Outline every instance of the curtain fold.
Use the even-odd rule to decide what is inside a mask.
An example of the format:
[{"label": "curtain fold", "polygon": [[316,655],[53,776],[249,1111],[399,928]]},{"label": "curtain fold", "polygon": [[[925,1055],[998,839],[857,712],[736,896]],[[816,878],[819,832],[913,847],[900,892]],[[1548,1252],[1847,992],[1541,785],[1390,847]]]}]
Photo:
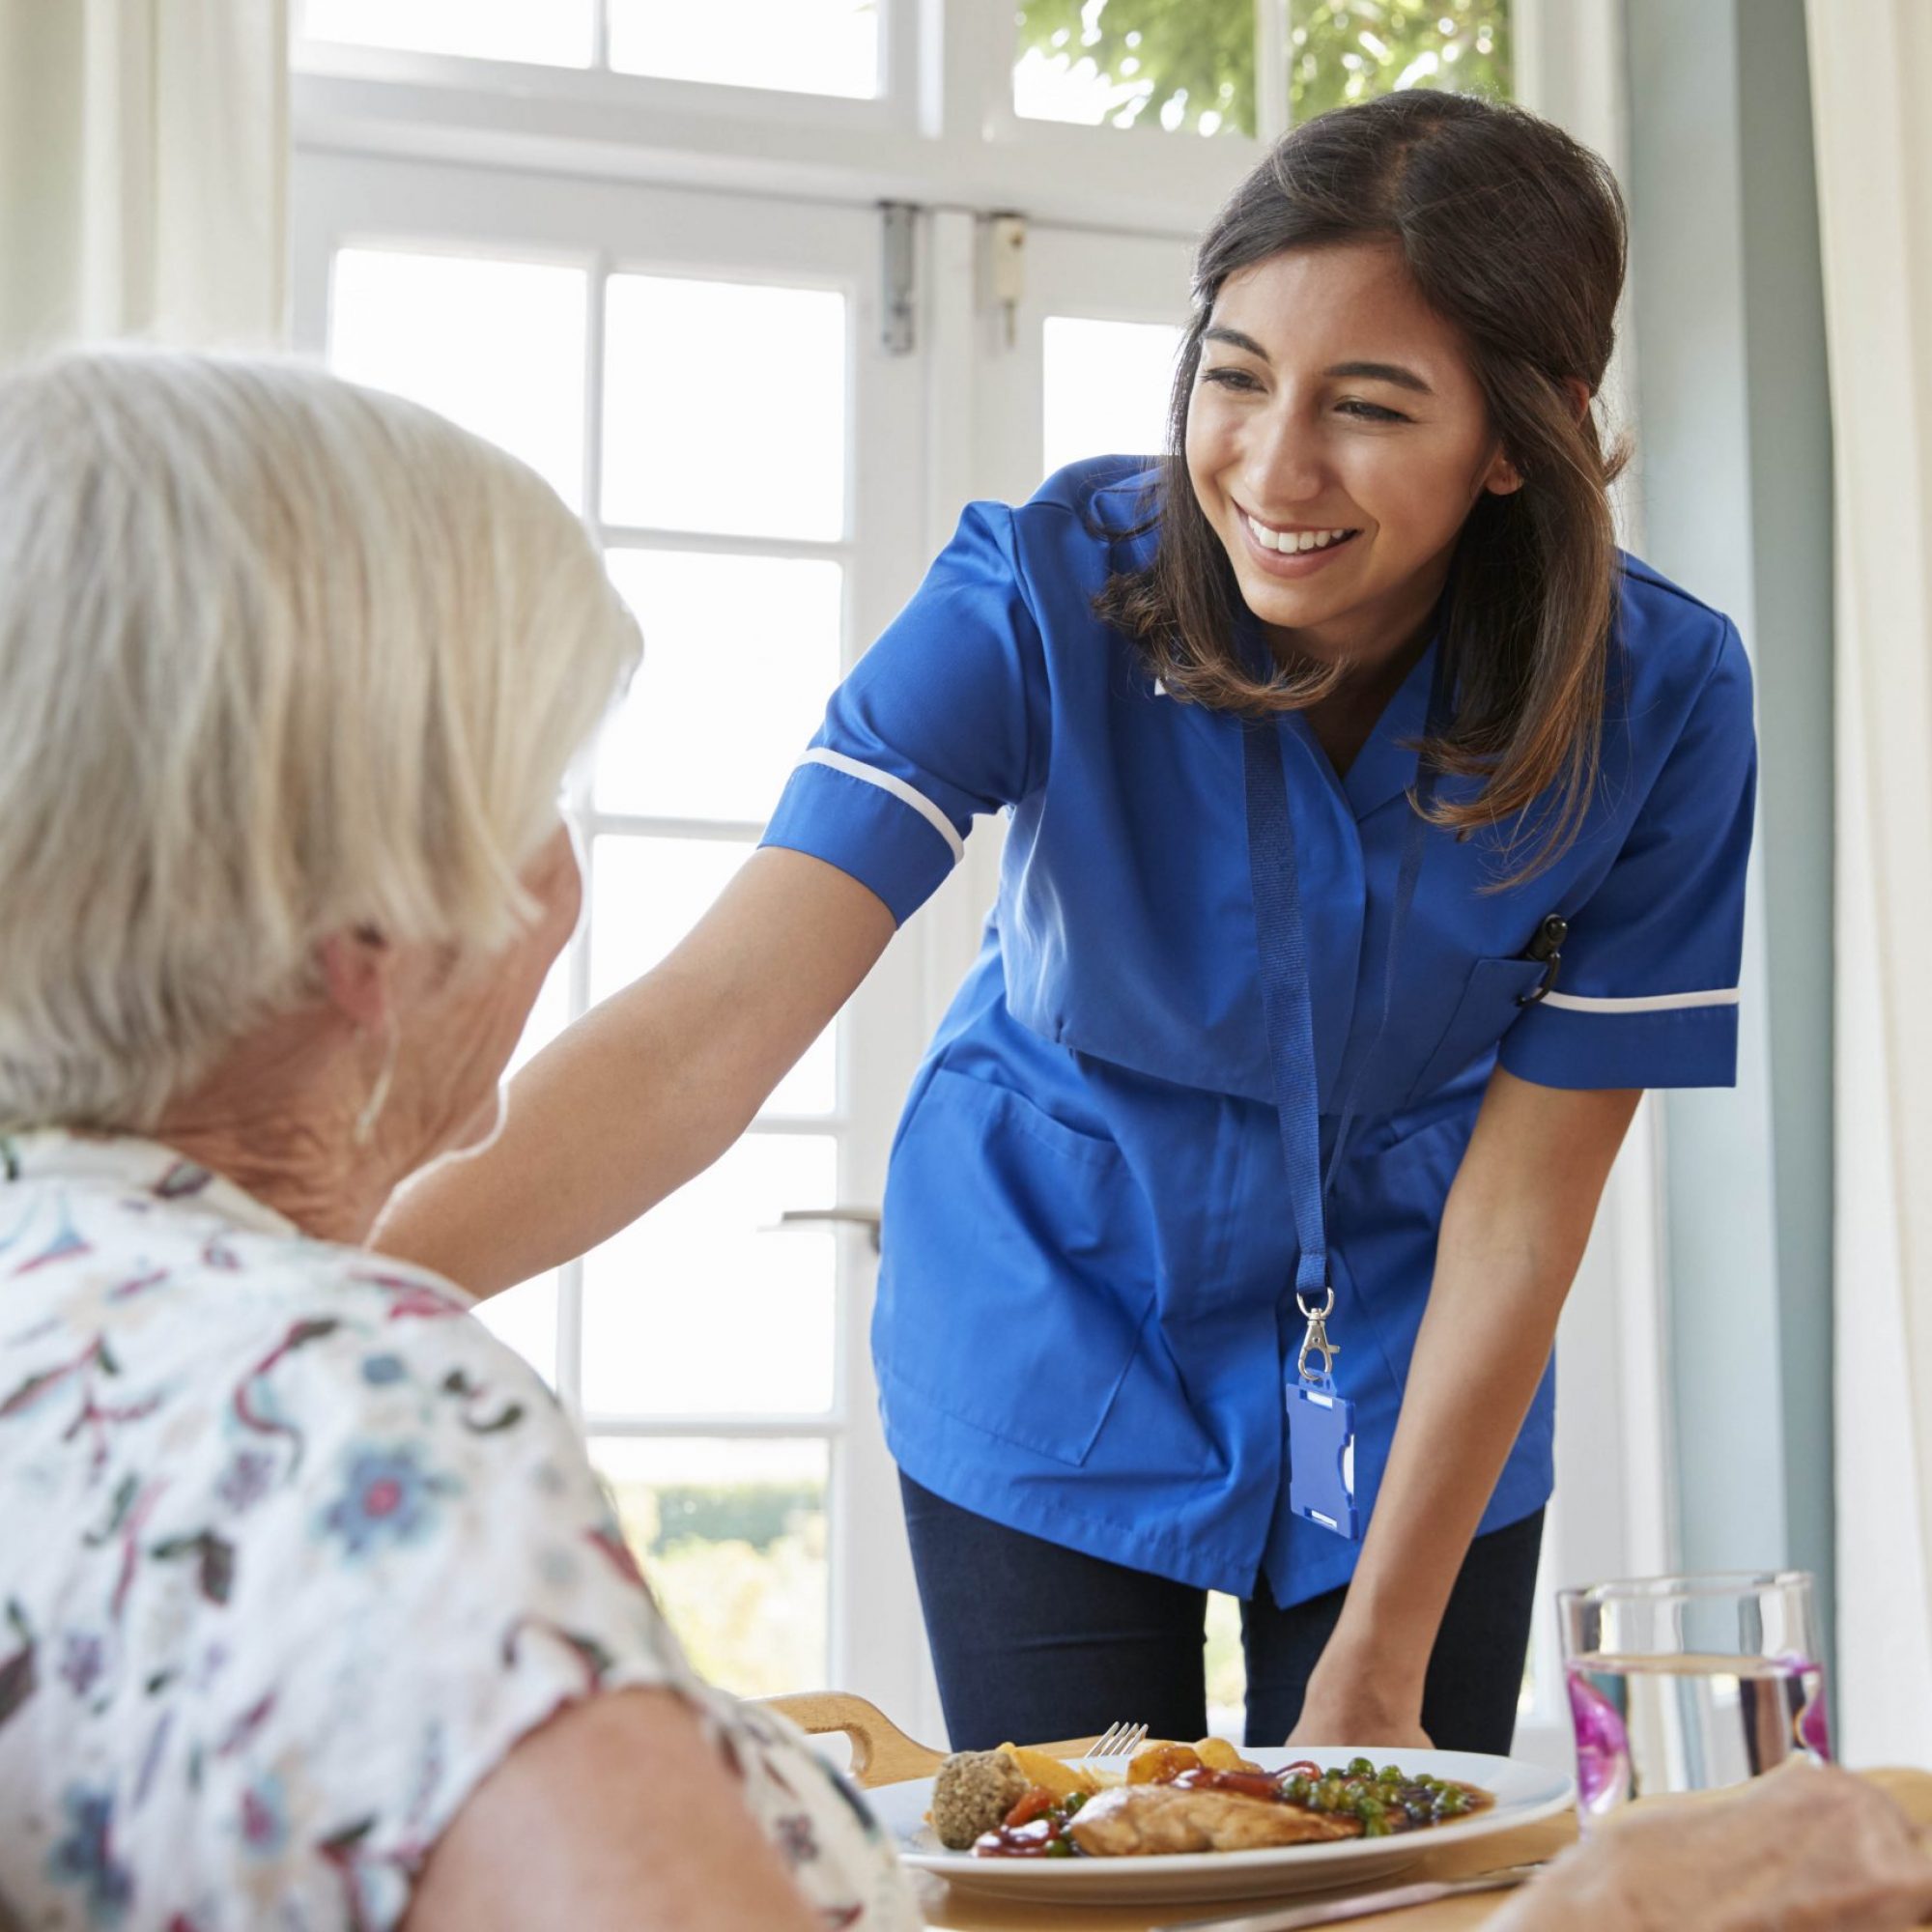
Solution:
[{"label": "curtain fold", "polygon": [[1932,9],[1921,0],[1806,0],[1834,437],[1838,756],[1836,1293],[1840,1717],[1851,1757],[1932,1763],[1932,1609],[1928,1609],[1926,1552],[1932,1542],[1932,129],[1922,105],[1932,95]]},{"label": "curtain fold", "polygon": [[288,147],[288,34],[286,0],[0,0],[0,359],[13,359],[63,342],[122,336],[206,346],[270,347],[285,340]]}]

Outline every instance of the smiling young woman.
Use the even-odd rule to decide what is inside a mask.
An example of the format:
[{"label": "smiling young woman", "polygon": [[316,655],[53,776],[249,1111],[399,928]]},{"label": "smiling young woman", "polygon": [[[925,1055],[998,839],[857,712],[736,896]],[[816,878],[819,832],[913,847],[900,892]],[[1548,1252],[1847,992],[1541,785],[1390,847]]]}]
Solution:
[{"label": "smiling young woman", "polygon": [[[1605,449],[1592,406],[1609,363],[1627,254],[1620,195],[1603,160],[1533,115],[1455,98],[1415,92],[1378,104],[1374,116],[1328,115],[1299,130],[1238,188],[1198,252],[1195,306],[1180,349],[1160,493],[1164,536],[1151,567],[1110,582],[1102,611],[1137,640],[1167,688],[1222,709],[1320,709],[1342,682],[1336,668],[1419,628],[1456,563],[1458,595],[1444,611],[1443,641],[1459,671],[1456,715],[1428,750],[1436,767],[1485,781],[1467,802],[1439,809],[1438,823],[1466,829],[1539,806],[1547,856],[1574,832],[1588,796],[1602,717],[1617,560],[1607,491],[1624,452]],[[1384,539],[1379,556],[1348,558],[1355,575],[1319,567],[1321,593],[1287,594],[1306,565],[1280,566],[1265,529]],[[1281,675],[1263,683],[1234,650],[1234,614],[1243,598],[1277,644]],[[1407,362],[1365,353],[1361,323],[1416,351]],[[1339,360],[1325,362],[1321,341],[1340,328]],[[1242,494],[1272,489],[1282,515]],[[1264,528],[1236,542],[1243,510]],[[1312,483],[1337,500],[1303,499]]]},{"label": "smiling young woman", "polygon": [[496,1147],[400,1196],[381,1238],[486,1293],[583,1250],[715,1159],[957,859],[976,814],[1010,809],[1001,895],[983,947],[916,1078],[891,1161],[873,1343],[883,1403],[953,1747],[1082,1734],[1126,1713],[1174,1737],[1202,1731],[1205,1592],[1242,1598],[1251,1741],[1508,1748],[1525,1648],[1550,1458],[1554,1326],[1639,1089],[1730,1082],[1754,761],[1748,668],[1729,622],[1615,549],[1594,401],[1609,356],[1625,249],[1621,205],[1603,162],[1532,115],[1422,92],[1323,116],[1288,136],[1204,240],[1165,453],[1076,463],[1019,508],[975,503],[914,600],[836,693],[755,856],[667,963],[576,1026],[518,1078]]}]

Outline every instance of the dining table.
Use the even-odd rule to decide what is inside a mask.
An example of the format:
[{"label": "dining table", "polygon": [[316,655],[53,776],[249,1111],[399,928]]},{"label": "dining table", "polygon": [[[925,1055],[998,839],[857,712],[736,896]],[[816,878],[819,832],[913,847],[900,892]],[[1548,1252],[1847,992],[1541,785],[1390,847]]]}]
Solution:
[{"label": "dining table", "polygon": [[[933,1932],[1137,1932],[1351,1895],[1432,1879],[1451,1880],[1553,1859],[1577,1839],[1575,1812],[1459,1844],[1449,1832],[1396,1878],[1267,1899],[1125,1904],[1036,1903],[980,1892],[921,1870],[913,1874],[922,1908]],[[934,1776],[945,1754],[912,1739],[868,1701],[852,1694],[825,1691],[766,1700],[810,1735],[842,1734],[851,1743],[848,1774],[863,1789]],[[1510,1892],[1493,1891],[1450,1897],[1348,1921],[1370,1932],[1469,1932],[1501,1912]],[[1900,1768],[1861,1773],[1889,1793],[1920,1830],[1932,1829],[1932,1772]],[[1095,1741],[1078,1738],[1042,1747],[1057,1755],[1076,1758]]]}]

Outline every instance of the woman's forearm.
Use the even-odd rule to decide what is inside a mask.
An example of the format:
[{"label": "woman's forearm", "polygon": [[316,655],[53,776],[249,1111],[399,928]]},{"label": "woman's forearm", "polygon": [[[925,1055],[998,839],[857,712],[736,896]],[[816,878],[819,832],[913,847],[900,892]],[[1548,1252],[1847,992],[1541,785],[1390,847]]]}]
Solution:
[{"label": "woman's forearm", "polygon": [[1430,1654],[1456,1578],[1548,1363],[1561,1310],[1580,1262],[1605,1180],[1639,1096],[1635,1092],[1568,1093],[1537,1087],[1497,1071],[1445,1208],[1431,1293],[1404,1392],[1401,1415],[1354,1579],[1318,1675],[1324,1685],[1375,1686],[1375,1700],[1416,1721]]},{"label": "woman's forearm", "polygon": [[1577,1261],[1458,1230],[1445,1218],[1429,1305],[1418,1336],[1398,1426],[1354,1579],[1324,1663],[1371,1675],[1391,1704],[1419,1714],[1429,1655],[1461,1566],[1543,1375]]},{"label": "woman's forearm", "polygon": [[785,850],[754,853],[704,920],[663,964],[588,1013],[529,1064],[508,1088],[502,1129],[488,1149],[428,1169],[397,1193],[378,1224],[371,1245],[437,1269],[479,1296],[492,1293],[588,1251],[713,1162],[742,1132],[779,1081],[847,999],[893,936],[892,915],[869,890],[820,861]]}]

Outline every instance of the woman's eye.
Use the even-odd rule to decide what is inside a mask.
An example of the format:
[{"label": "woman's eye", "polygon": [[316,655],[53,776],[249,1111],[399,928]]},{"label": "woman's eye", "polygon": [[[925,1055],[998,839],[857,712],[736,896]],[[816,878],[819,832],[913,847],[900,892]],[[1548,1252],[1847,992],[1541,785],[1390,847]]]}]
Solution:
[{"label": "woman's eye", "polygon": [[1208,369],[1203,372],[1202,381],[1237,391],[1257,391],[1261,386],[1256,378],[1247,372],[1234,367],[1222,366]]},{"label": "woman's eye", "polygon": [[1396,411],[1359,399],[1346,399],[1337,406],[1339,412],[1365,421],[1380,423],[1406,423],[1411,419]]}]

